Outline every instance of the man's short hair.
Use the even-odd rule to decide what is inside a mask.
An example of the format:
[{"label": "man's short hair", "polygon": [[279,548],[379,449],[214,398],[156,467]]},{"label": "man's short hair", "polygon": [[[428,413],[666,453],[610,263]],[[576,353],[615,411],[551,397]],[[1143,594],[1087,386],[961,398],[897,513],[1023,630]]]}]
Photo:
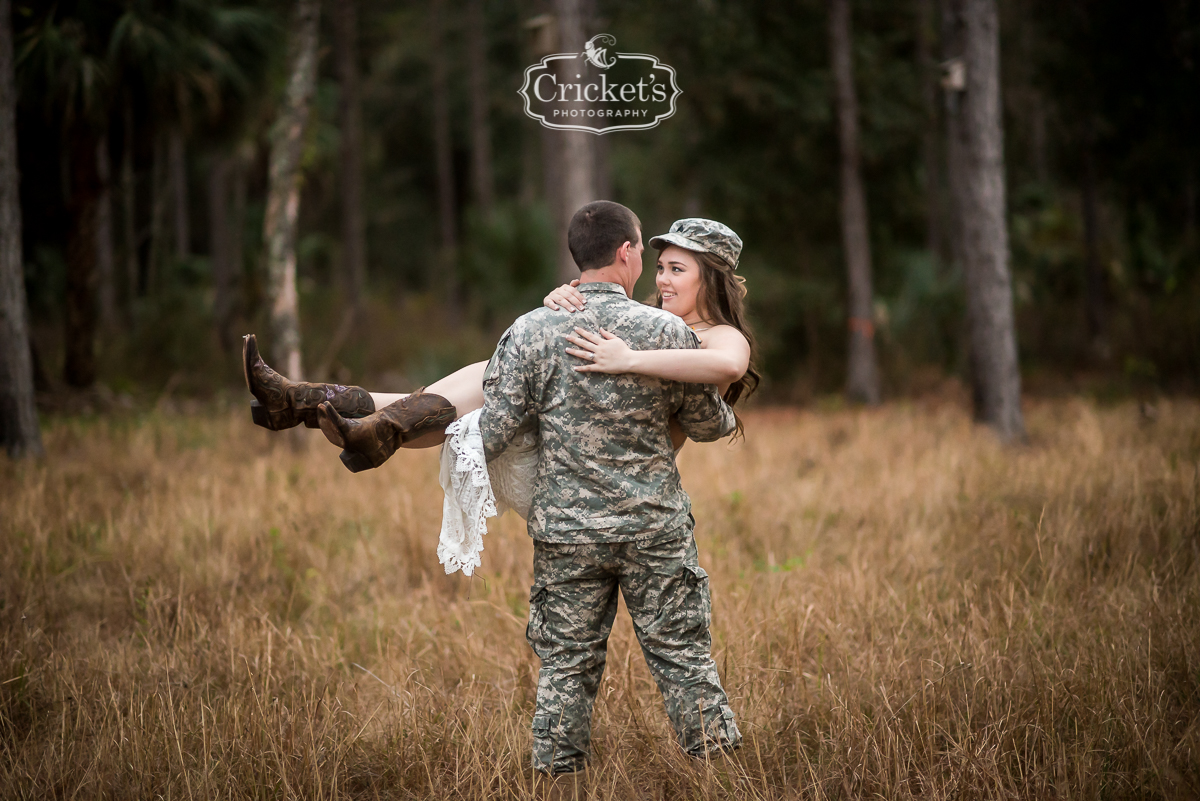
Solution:
[{"label": "man's short hair", "polygon": [[640,240],[641,222],[629,208],[615,202],[600,200],[583,205],[573,216],[568,227],[568,246],[575,262],[581,271],[605,267],[613,262],[620,247],[627,241],[636,246]]}]

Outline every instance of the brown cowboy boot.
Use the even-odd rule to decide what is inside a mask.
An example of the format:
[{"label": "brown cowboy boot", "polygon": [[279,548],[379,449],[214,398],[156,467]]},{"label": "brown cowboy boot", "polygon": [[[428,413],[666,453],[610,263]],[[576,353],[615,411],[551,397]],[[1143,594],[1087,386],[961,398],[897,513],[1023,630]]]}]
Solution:
[{"label": "brown cowboy boot", "polygon": [[355,473],[381,466],[404,443],[436,431],[441,431],[457,417],[456,409],[447,399],[439,395],[423,392],[423,388],[362,419],[345,419],[331,403],[321,403],[319,407],[320,427],[330,441],[344,447],[340,457],[346,468]]},{"label": "brown cowboy boot", "polygon": [[244,373],[247,385],[255,400],[251,402],[252,419],[256,425],[276,431],[291,428],[302,423],[309,428],[318,428],[317,405],[328,401],[342,415],[349,418],[364,418],[376,410],[369,392],[360,387],[317,383],[293,382],[274,371],[262,359],[258,349],[255,334],[244,336],[243,355]]}]

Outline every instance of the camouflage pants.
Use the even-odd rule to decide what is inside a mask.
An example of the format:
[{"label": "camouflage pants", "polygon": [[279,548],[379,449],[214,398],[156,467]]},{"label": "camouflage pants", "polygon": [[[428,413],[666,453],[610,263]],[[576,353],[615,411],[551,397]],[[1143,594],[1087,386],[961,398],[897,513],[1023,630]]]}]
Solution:
[{"label": "camouflage pants", "polygon": [[616,613],[618,587],[623,596],[649,668],[663,696],[666,710],[684,750],[694,757],[738,747],[741,738],[711,655],[710,623],[711,607],[707,573],[699,567],[694,539],[689,531],[683,538],[641,547],[637,543],[567,544],[536,542],[527,639],[541,661],[533,726],[533,767],[541,772],[560,773],[583,769],[590,752],[590,717],[606,661],[607,642]]}]

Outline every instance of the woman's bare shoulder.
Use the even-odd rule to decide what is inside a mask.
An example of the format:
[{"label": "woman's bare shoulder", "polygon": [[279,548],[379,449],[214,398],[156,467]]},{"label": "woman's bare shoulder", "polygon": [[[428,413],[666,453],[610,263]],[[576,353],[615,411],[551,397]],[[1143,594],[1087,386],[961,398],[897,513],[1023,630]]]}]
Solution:
[{"label": "woman's bare shoulder", "polygon": [[698,334],[705,348],[720,347],[749,347],[748,340],[742,332],[732,325],[720,324]]}]

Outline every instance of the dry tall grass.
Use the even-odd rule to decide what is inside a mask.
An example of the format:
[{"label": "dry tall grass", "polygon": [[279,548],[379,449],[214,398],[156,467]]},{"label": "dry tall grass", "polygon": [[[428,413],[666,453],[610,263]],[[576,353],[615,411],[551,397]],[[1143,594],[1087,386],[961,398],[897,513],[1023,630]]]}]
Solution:
[{"label": "dry tall grass", "polygon": [[[590,798],[1179,798],[1200,795],[1200,405],[1164,402],[1152,424],[1132,406],[1101,409],[1079,400],[1030,407],[1031,446],[1004,450],[955,407],[896,405],[870,412],[748,414],[745,444],[687,447],[680,461],[695,502],[702,563],[713,577],[715,654],[747,740],[732,762],[697,770],[674,748],[659,698],[622,611],[596,711]],[[538,665],[524,640],[532,545],[515,516],[501,520],[486,541],[484,569],[474,580],[442,576],[434,554],[441,506],[434,451],[403,454],[376,472],[351,476],[322,439],[303,455],[278,446],[239,409],[235,414],[55,422],[46,435],[46,464],[0,464],[0,793],[13,798],[529,797],[528,732]]]}]

